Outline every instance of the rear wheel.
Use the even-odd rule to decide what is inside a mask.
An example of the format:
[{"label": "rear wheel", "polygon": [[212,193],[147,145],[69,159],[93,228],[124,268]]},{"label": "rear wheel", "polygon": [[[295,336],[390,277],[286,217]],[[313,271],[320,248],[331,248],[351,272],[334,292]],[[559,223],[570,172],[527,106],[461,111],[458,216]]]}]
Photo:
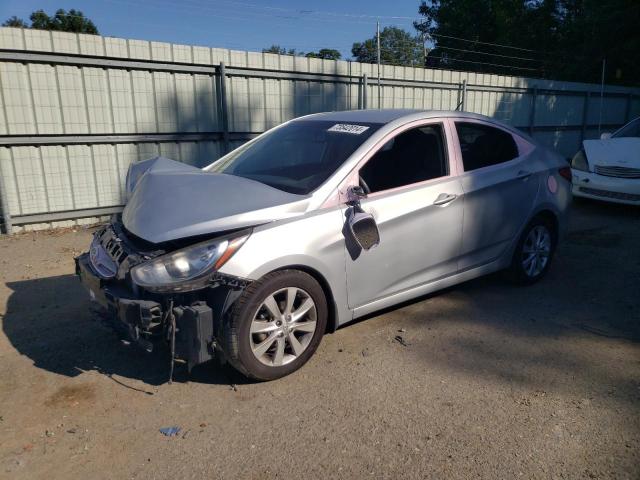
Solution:
[{"label": "rear wheel", "polygon": [[327,317],[327,305],[323,290],[316,280],[306,273],[295,270],[284,270],[269,274],[250,285],[236,302],[230,318],[225,337],[225,351],[231,364],[246,376],[260,380],[272,380],[289,374],[301,367],[314,353],[320,342],[326,327]]},{"label": "rear wheel", "polygon": [[515,282],[521,284],[530,284],[535,282],[542,278],[548,270],[555,251],[557,240],[555,225],[547,218],[540,216],[533,219],[524,230],[514,252],[512,263],[508,271],[509,277]]}]

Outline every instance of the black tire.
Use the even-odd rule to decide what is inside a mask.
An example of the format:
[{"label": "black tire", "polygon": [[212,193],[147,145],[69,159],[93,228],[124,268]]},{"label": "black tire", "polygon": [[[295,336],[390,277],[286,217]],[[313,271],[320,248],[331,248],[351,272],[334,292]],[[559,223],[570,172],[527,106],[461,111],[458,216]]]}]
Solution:
[{"label": "black tire", "polygon": [[[530,285],[540,280],[546,274],[550,267],[557,245],[557,231],[556,226],[552,219],[542,216],[537,216],[526,226],[521,235],[515,249],[510,267],[506,270],[507,278],[513,283],[521,285]],[[525,251],[525,245],[531,233],[539,227],[546,230],[550,237],[550,243],[547,261],[541,270],[532,274],[525,269],[523,262],[528,255]]]},{"label": "black tire", "polygon": [[[289,269],[273,272],[250,284],[242,294],[235,302],[225,325],[224,333],[223,346],[227,359],[232,366],[247,377],[262,381],[273,380],[288,375],[303,366],[315,352],[321,340],[326,328],[328,314],[326,297],[321,286],[312,276],[302,271]],[[303,352],[290,362],[280,366],[266,365],[257,359],[251,348],[252,336],[250,332],[251,324],[257,312],[267,297],[278,291],[290,287],[294,287],[304,290],[314,302],[316,315],[316,328],[310,341]]]}]

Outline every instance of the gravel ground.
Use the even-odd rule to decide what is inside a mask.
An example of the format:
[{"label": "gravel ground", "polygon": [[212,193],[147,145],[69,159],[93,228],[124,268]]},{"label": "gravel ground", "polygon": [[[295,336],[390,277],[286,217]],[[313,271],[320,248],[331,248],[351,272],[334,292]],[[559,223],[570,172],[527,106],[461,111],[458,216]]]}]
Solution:
[{"label": "gravel ground", "polygon": [[[43,232],[0,237],[0,477],[6,478],[391,478],[640,478],[640,209],[575,201],[569,236],[561,247],[548,276],[536,286],[512,287],[496,275],[470,282],[353,324],[325,337],[316,355],[303,369],[286,378],[268,383],[249,383],[229,368],[203,364],[188,377],[182,372],[171,386],[166,383],[168,360],[159,353],[146,355],[125,348],[90,312],[88,297],[74,276],[72,258],[88,246],[91,230]],[[164,437],[158,429],[173,425],[183,428],[177,437]]]}]

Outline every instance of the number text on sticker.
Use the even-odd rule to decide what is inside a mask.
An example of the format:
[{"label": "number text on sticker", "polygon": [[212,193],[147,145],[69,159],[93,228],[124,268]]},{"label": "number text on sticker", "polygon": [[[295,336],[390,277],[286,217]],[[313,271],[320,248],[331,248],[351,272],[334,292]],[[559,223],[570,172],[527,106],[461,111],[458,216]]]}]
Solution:
[{"label": "number text on sticker", "polygon": [[353,134],[359,135],[365,131],[370,127],[366,126],[346,124],[336,124],[327,130],[333,132],[337,132]]}]

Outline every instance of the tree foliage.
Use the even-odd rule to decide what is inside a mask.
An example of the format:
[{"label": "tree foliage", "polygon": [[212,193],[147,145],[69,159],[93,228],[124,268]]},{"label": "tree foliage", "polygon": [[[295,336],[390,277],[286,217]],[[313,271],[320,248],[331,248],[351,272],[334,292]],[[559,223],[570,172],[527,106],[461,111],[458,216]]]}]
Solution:
[{"label": "tree foliage", "polygon": [[78,10],[72,9],[67,12],[63,9],[58,9],[52,17],[42,10],[33,11],[30,17],[31,24],[29,25],[23,20],[13,16],[4,22],[3,26],[23,28],[28,28],[90,34],[99,35],[98,29],[92,21],[84,16],[82,12]]},{"label": "tree foliage", "polygon": [[321,49],[317,52],[309,52],[305,54],[303,51],[298,51],[295,49],[287,49],[276,44],[274,44],[270,47],[262,50],[263,53],[270,53],[283,55],[287,55],[302,56],[310,58],[318,58],[332,60],[337,60],[341,58],[341,54],[338,50],[325,48]]},{"label": "tree foliage", "polygon": [[265,53],[269,53],[283,55],[299,55],[300,53],[296,51],[296,49],[287,49],[276,44],[274,44],[267,48],[263,49],[262,52]]},{"label": "tree foliage", "polygon": [[28,25],[21,19],[15,16],[13,16],[8,19],[1,26],[5,27],[26,28],[28,28]]},{"label": "tree foliage", "polygon": [[[423,59],[423,50],[421,40],[410,33],[398,27],[385,27],[380,33],[380,41],[381,63],[407,66],[422,65]],[[376,34],[363,42],[355,42],[352,47],[352,54],[355,60],[366,63],[377,63],[377,43]]]},{"label": "tree foliage", "polygon": [[309,52],[305,54],[306,57],[313,58],[317,58],[331,60],[337,60],[341,58],[341,54],[338,50],[332,49],[323,48],[316,52]]},{"label": "tree foliage", "polygon": [[[604,57],[607,65],[606,82],[636,84],[640,83],[640,65],[637,61],[640,44],[640,3],[636,0],[428,0],[421,3],[419,10],[423,20],[414,24],[419,32],[431,35],[435,48],[428,54],[427,65],[449,68],[580,81],[599,81]],[[506,45],[520,48],[507,48],[496,45]],[[471,39],[471,43],[460,39]]]}]

